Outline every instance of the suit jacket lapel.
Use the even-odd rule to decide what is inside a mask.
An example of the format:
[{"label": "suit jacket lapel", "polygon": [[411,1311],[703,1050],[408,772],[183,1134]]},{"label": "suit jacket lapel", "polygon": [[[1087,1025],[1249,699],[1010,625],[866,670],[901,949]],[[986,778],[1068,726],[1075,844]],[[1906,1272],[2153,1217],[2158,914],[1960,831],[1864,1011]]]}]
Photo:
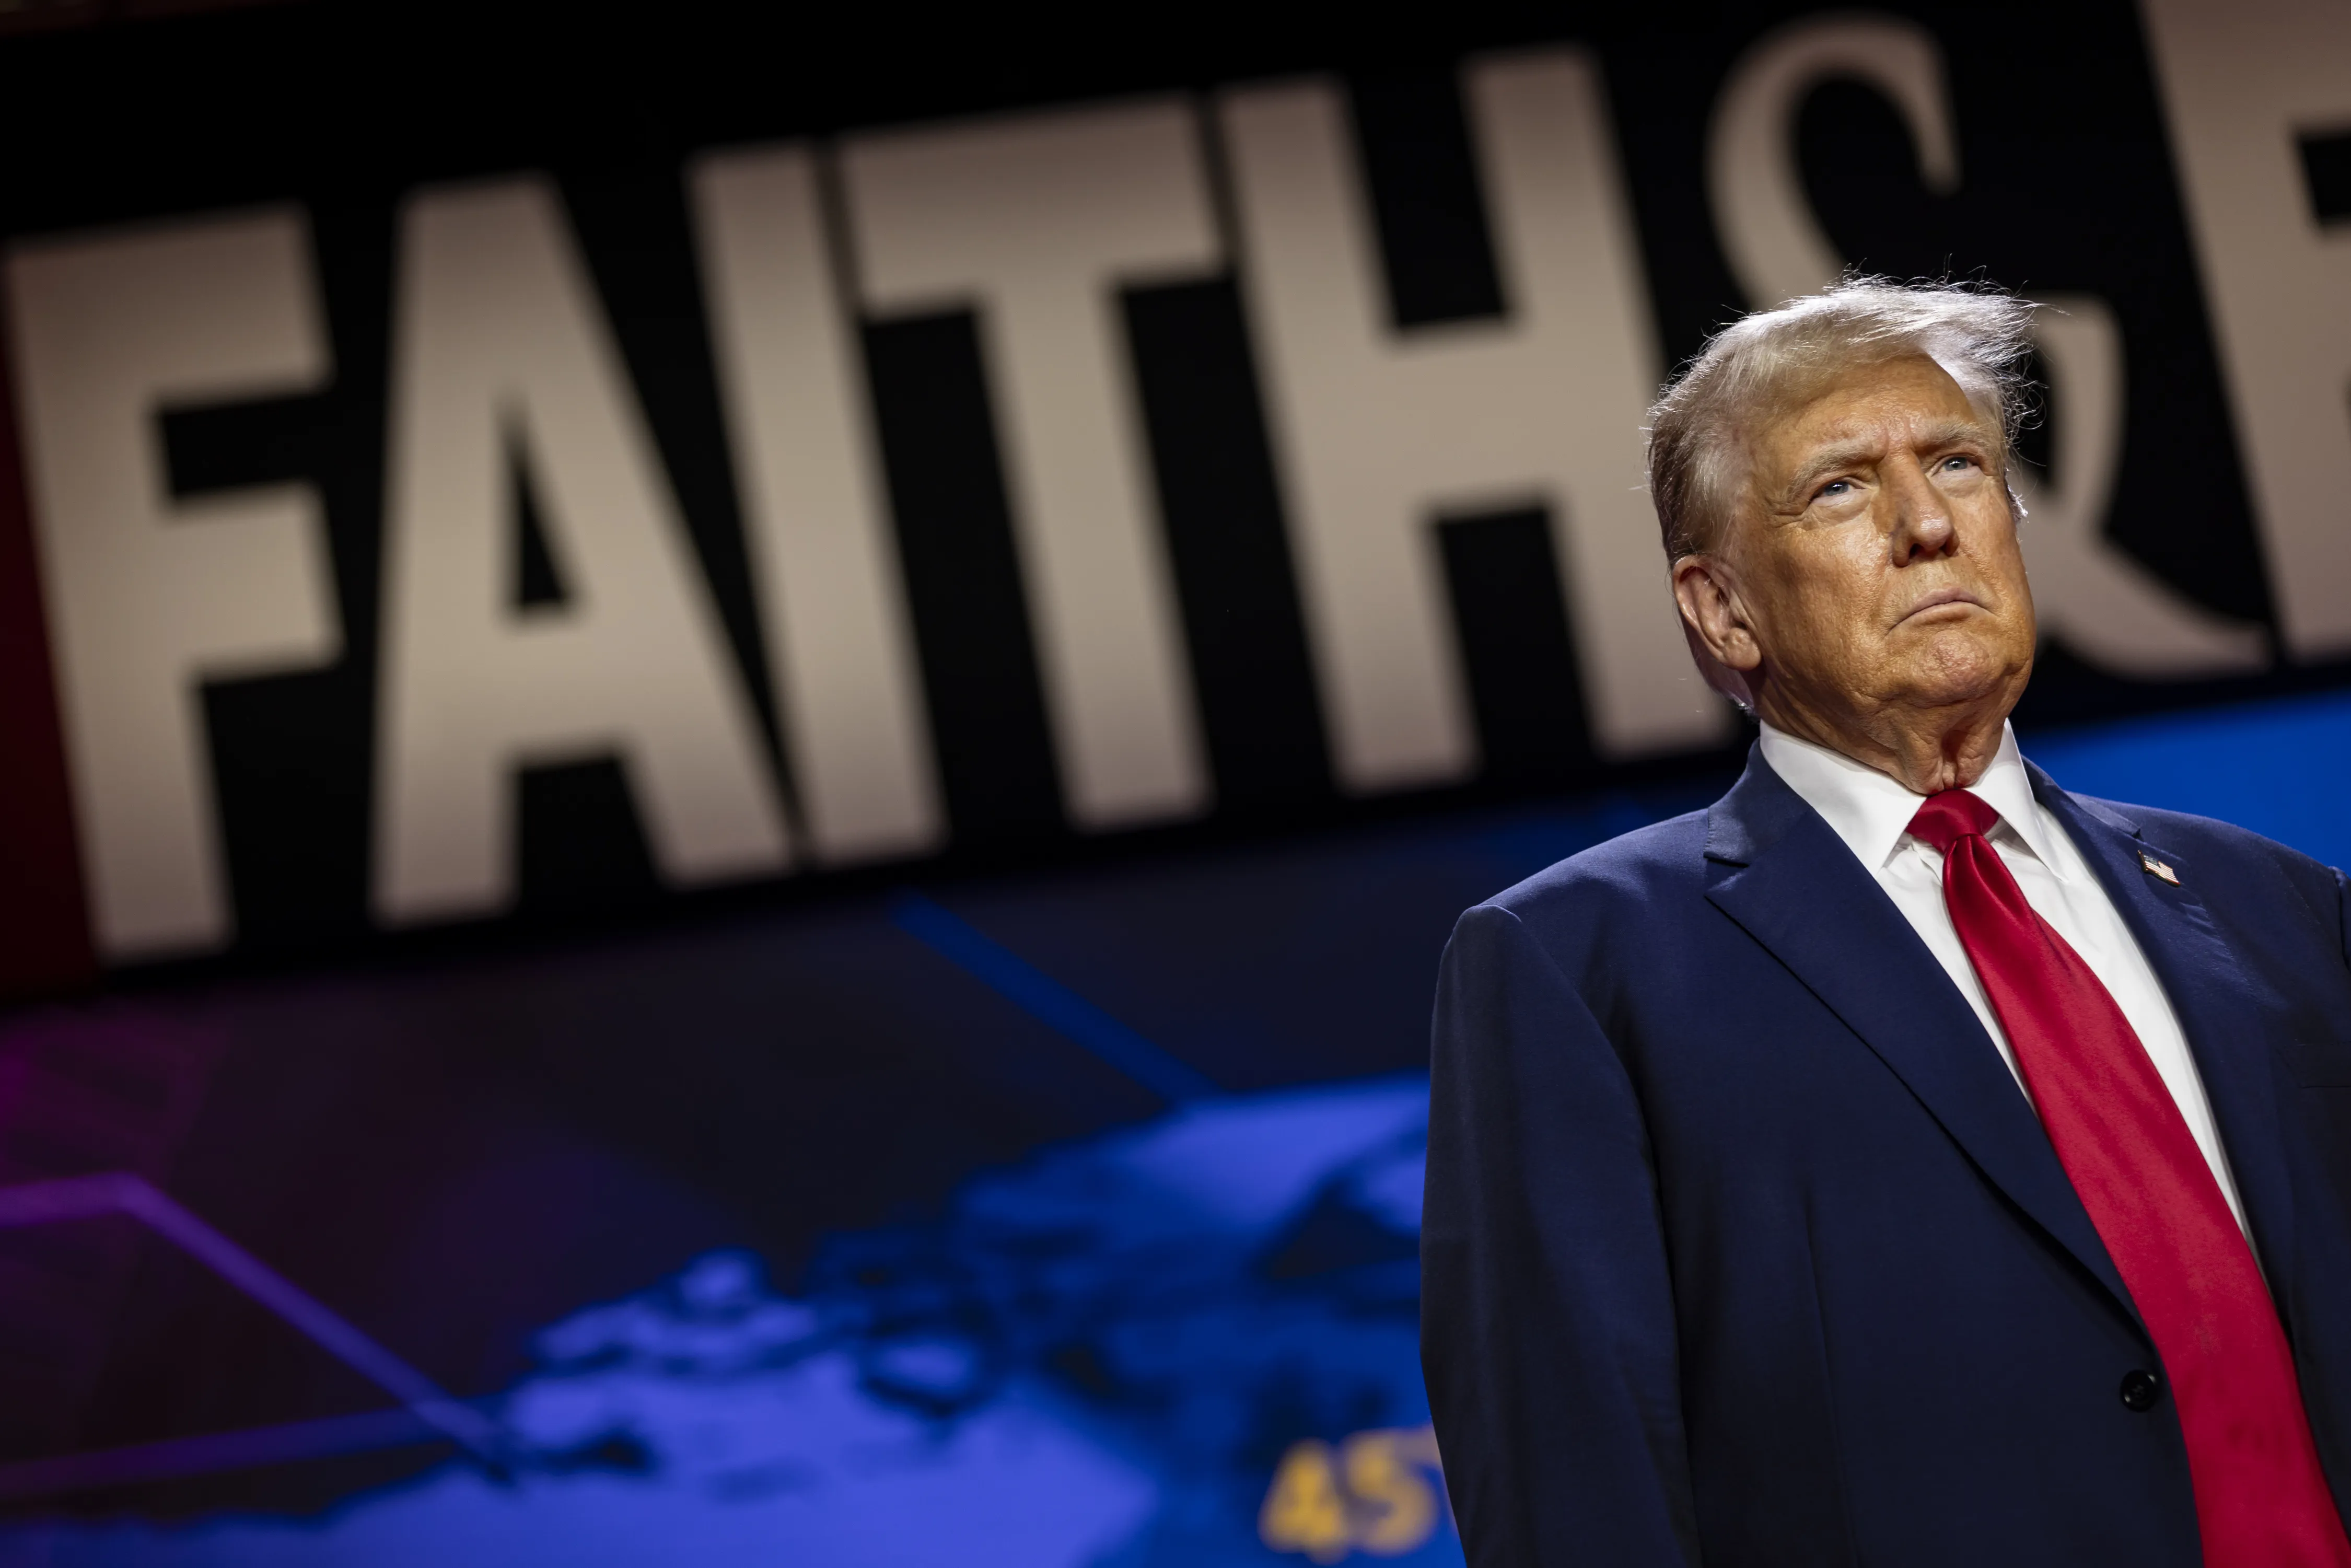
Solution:
[{"label": "suit jacket lapel", "polygon": [[[2237,960],[2199,895],[2196,862],[2180,851],[2147,841],[2135,821],[2105,804],[2070,797],[2038,768],[2027,764],[2037,798],[2059,820],[2119,910],[2179,1018],[2213,1112],[2261,1261],[2280,1305],[2289,1301],[2293,1259],[2294,1209],[2271,1052],[2261,1020],[2278,1005]],[[2164,883],[2143,867],[2142,851],[2172,869],[2179,883]]]},{"label": "suit jacket lapel", "polygon": [[1708,812],[1709,899],[1771,953],[1886,1063],[1986,1177],[2105,1286],[2122,1310],[2137,1318],[2121,1279],[2023,1094],[1963,996],[1897,908],[1824,821],[1770,768],[1758,747],[1739,784]]}]

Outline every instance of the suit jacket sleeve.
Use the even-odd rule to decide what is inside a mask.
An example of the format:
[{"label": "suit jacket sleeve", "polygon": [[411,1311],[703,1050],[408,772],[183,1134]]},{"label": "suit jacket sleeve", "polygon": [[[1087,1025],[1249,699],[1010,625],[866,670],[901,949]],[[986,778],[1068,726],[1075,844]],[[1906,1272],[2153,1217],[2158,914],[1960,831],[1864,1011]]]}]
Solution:
[{"label": "suit jacket sleeve", "polygon": [[2337,896],[2336,904],[2338,946],[2344,955],[2346,967],[2351,967],[2351,880],[2339,869],[2329,868],[2335,883]]},{"label": "suit jacket sleeve", "polygon": [[1643,1113],[1624,1061],[1573,986],[1510,910],[1486,904],[1463,916],[1446,952],[1435,1016],[1431,1116],[1422,1248],[1424,1366],[1450,1497],[1471,1568],[1530,1568],[1552,1563],[1696,1564],[1698,1552],[1678,1388],[1675,1317],[1656,1182]]}]

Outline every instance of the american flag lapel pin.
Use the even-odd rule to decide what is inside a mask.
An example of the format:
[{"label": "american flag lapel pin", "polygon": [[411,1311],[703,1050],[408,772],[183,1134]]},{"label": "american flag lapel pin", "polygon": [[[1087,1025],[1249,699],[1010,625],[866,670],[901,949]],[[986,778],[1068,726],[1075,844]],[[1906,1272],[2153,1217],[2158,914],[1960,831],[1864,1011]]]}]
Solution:
[{"label": "american flag lapel pin", "polygon": [[2179,879],[2173,868],[2142,850],[2138,854],[2143,869],[2149,874],[2168,884],[2176,887],[2180,885]]}]

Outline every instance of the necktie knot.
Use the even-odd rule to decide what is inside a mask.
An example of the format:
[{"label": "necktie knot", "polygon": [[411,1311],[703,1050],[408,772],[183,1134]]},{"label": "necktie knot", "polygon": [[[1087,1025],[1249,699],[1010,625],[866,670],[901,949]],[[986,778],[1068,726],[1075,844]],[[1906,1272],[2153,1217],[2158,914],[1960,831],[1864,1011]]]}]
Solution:
[{"label": "necktie knot", "polygon": [[1955,842],[1966,836],[1984,836],[2000,819],[1997,810],[1965,789],[1952,789],[1929,797],[1915,813],[1907,831],[1947,855]]}]

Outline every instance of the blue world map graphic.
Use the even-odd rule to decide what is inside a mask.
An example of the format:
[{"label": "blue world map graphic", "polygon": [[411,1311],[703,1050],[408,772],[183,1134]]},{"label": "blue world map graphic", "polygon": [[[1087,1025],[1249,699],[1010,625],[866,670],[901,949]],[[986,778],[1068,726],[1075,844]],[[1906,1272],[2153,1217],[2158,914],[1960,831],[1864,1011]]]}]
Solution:
[{"label": "blue world map graphic", "polygon": [[182,1522],[46,1520],[0,1532],[4,1568],[246,1568],[505,1564],[1024,1565],[1028,1568],[1186,1568],[1348,1560],[1434,1565],[1462,1561],[1445,1508],[1417,1360],[1416,1245],[1426,1124],[1426,1082],[1406,1078],[1213,1100],[971,1178],[935,1218],[833,1238],[794,1297],[776,1292],[751,1254],[714,1252],[641,1293],[578,1312],[537,1336],[537,1368],[491,1407],[527,1458],[504,1479],[456,1461],[304,1520],[233,1512]]}]

